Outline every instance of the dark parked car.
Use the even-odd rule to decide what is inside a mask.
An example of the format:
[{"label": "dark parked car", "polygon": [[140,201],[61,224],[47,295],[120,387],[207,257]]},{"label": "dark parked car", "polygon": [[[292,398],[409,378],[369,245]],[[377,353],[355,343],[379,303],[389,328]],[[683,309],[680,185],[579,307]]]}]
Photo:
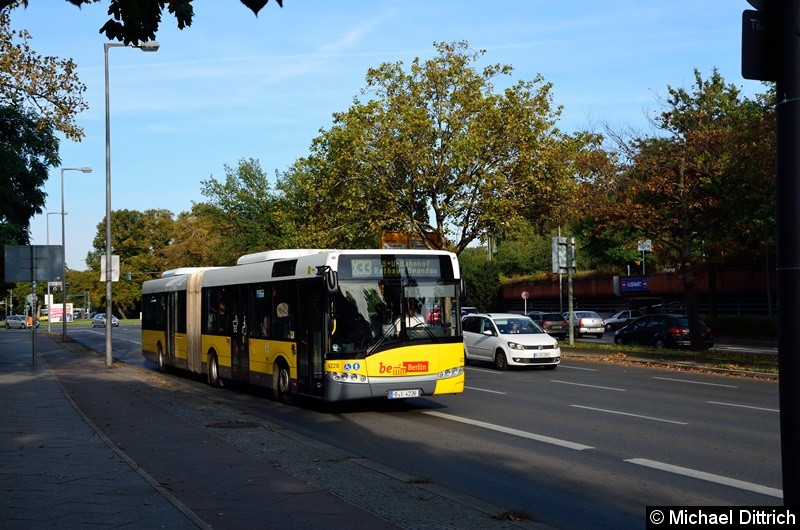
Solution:
[{"label": "dark parked car", "polygon": [[[615,333],[614,340],[615,344],[637,344],[658,347],[669,347],[674,348],[691,346],[691,341],[688,316],[680,315],[665,314],[661,315],[649,315],[638,318]],[[704,322],[700,321],[704,349],[712,348],[714,342],[711,330]]]},{"label": "dark parked car", "polygon": [[558,312],[550,312],[535,311],[529,312],[527,316],[539,325],[546,332],[552,336],[563,339],[567,337],[568,333],[568,323],[564,317]]}]

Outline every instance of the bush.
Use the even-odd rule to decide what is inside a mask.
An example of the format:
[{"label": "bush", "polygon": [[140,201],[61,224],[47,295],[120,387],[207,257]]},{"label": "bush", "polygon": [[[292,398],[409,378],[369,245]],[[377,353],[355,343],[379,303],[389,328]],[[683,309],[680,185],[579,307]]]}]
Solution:
[{"label": "bush", "polygon": [[711,328],[714,336],[728,336],[746,338],[777,338],[777,319],[770,320],[766,317],[750,316],[707,316],[703,319]]}]

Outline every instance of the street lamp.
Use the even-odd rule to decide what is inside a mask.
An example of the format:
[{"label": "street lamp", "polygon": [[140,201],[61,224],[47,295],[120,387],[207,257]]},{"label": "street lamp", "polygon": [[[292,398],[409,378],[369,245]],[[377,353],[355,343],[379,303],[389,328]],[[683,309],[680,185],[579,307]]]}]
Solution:
[{"label": "street lamp", "polygon": [[[50,286],[50,281],[48,280],[47,292],[48,314],[48,333],[52,332],[51,331],[51,312],[52,304]],[[63,212],[46,212],[46,224],[47,244],[49,247],[49,215],[62,215],[65,213]],[[63,241],[62,244],[63,247]]]},{"label": "street lamp", "polygon": [[[111,204],[111,172],[110,149],[110,127],[109,82],[108,53],[109,48],[128,46],[122,43],[104,43],[105,93],[105,145],[106,179],[106,265],[105,272],[106,294],[106,315],[105,350],[106,366],[110,368],[113,364],[112,329],[112,281]],[[147,41],[134,46],[145,52],[156,52],[159,48],[159,43],[155,41]]]},{"label": "street lamp", "polygon": [[61,168],[61,210],[62,250],[62,327],[63,331],[62,336],[62,341],[66,341],[67,335],[66,300],[67,295],[66,286],[66,271],[65,248],[65,218],[64,195],[64,175],[65,171],[79,171],[85,173],[91,173],[93,168],[87,167],[79,167],[75,168]]}]

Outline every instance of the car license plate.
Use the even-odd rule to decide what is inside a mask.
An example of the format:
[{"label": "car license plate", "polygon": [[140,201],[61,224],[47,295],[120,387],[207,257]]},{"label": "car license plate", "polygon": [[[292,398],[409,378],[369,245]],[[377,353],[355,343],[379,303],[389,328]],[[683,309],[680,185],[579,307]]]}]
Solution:
[{"label": "car license plate", "polygon": [[415,389],[411,390],[390,390],[388,394],[388,398],[391,399],[418,397],[421,395],[419,389]]}]

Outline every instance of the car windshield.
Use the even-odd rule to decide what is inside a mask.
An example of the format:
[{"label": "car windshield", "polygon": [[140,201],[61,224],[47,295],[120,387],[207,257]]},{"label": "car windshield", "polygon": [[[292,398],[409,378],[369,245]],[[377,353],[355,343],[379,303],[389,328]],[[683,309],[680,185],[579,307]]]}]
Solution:
[{"label": "car windshield", "polygon": [[555,320],[559,321],[564,319],[562,315],[557,313],[547,313],[542,315],[542,319],[545,320]]},{"label": "car windshield", "polygon": [[498,329],[501,334],[540,334],[545,332],[534,322],[528,318],[495,318],[494,321]]}]

